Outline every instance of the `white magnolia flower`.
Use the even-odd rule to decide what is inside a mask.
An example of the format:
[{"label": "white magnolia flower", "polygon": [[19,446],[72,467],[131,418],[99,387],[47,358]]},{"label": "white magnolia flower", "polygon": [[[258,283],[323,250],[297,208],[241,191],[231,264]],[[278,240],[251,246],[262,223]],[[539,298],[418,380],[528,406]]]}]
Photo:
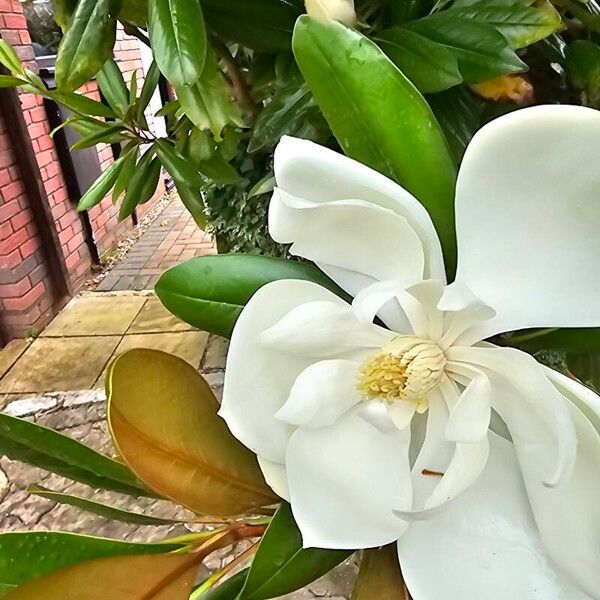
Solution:
[{"label": "white magnolia flower", "polygon": [[354,27],[356,23],[356,17],[354,0],[305,0],[306,11],[309,16],[321,20],[336,20],[341,22],[350,27]]},{"label": "white magnolia flower", "polygon": [[221,413],[234,434],[257,454],[265,476],[275,491],[290,501],[306,547],[349,548],[375,547],[399,539],[399,558],[414,600],[567,600],[600,599],[600,398],[585,387],[545,367],[521,351],[481,342],[496,333],[535,327],[600,327],[600,112],[566,105],[522,109],[492,122],[475,136],[464,157],[457,184],[456,216],[459,263],[456,281],[447,287],[440,245],[427,211],[407,191],[367,167],[310,142],[287,138],[277,148],[275,166],[278,187],[271,203],[269,228],[275,241],[293,243],[292,252],[313,261],[355,299],[351,305],[313,282],[282,280],[260,288],[241,314],[231,340]]}]

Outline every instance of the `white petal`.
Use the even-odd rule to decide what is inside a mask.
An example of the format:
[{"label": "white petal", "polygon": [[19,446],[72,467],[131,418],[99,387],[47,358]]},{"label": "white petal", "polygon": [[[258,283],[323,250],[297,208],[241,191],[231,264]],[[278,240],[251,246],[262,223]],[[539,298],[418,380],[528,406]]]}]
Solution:
[{"label": "white petal", "polygon": [[425,278],[445,280],[445,272],[440,243],[428,213],[424,207],[409,193],[388,178],[362,164],[333,151],[308,141],[287,137],[283,137],[275,152],[275,174],[278,187],[291,195],[315,202],[326,203],[339,200],[354,199],[367,201],[393,211],[400,216],[405,217],[420,239],[425,253]]},{"label": "white petal", "polygon": [[349,305],[338,299],[334,301],[320,301],[305,303],[293,308],[271,327],[260,334],[258,342],[282,353],[318,358],[331,357],[350,352],[367,348],[381,348],[393,335],[390,331],[376,325],[360,323]]},{"label": "white petal", "polygon": [[[577,441],[574,427],[568,404],[547,378],[542,367],[529,355],[513,348],[483,347],[466,348],[454,347],[446,352],[448,360],[474,365],[485,371],[492,384],[492,406],[506,423],[514,441],[519,441],[545,456],[544,465],[547,470],[538,483],[550,486],[554,486],[570,478],[577,451]],[[521,444],[517,444],[519,454]]]},{"label": "white petal", "polygon": [[292,425],[310,428],[317,428],[332,425],[344,414],[360,401],[361,397],[356,386],[360,368],[360,363],[340,359],[317,362],[310,366],[299,375],[292,388],[289,398],[283,406],[276,414],[276,418]]},{"label": "white petal", "polygon": [[392,500],[409,507],[412,498],[408,460],[409,430],[402,431],[392,428],[387,433],[383,433],[358,416],[356,411],[351,411],[331,427],[314,430],[298,429],[291,438],[286,459],[292,510],[302,534],[305,547],[348,549],[375,547],[395,541],[406,529],[406,525],[392,514]]},{"label": "white petal", "polygon": [[274,240],[281,243],[293,243],[290,252],[316,262],[335,266],[367,275],[379,281],[396,279],[414,282],[422,279],[424,266],[423,247],[417,234],[405,218],[395,212],[372,203],[353,199],[341,200],[324,203],[305,200],[291,196],[282,190],[276,188],[269,209],[269,232]]},{"label": "white petal", "polygon": [[539,484],[540,480],[548,466],[548,460],[544,452],[519,437],[515,438],[515,445],[525,480],[526,487],[542,539],[550,555],[560,567],[583,587],[592,597],[600,598],[600,515],[600,436],[588,418],[577,408],[577,404],[586,403],[587,389],[573,381],[563,388],[568,399],[572,400],[571,409],[578,439],[578,453],[572,477],[562,485],[549,489]]},{"label": "white petal", "polygon": [[438,305],[443,293],[444,287],[441,281],[437,280],[426,280],[410,287],[407,291],[418,302],[426,316],[423,331],[419,331],[415,330],[415,335],[425,337],[435,341],[439,340],[443,332],[443,324],[444,318],[443,313],[439,310]]},{"label": "white petal", "polygon": [[473,486],[431,520],[413,523],[398,543],[399,557],[406,583],[414,600],[527,600],[584,600],[597,599],[598,595],[589,596],[579,590],[555,568],[544,549],[530,510],[512,444],[491,433],[491,454],[484,472]]},{"label": "white petal", "polygon": [[450,410],[450,415],[446,431],[446,438],[452,441],[468,443],[478,442],[486,436],[490,424],[491,414],[492,390],[491,382],[485,373],[479,371],[474,374],[467,386],[461,394],[457,402]]},{"label": "white petal", "polygon": [[278,496],[289,501],[290,496],[287,481],[287,475],[285,465],[280,463],[269,461],[260,456],[257,456],[258,462],[267,483]]},{"label": "white petal", "polygon": [[296,378],[306,367],[317,361],[318,357],[299,357],[283,353],[258,342],[258,338],[264,330],[269,328],[296,307],[309,302],[320,301],[345,306],[344,302],[331,292],[314,283],[292,280],[284,280],[271,283],[260,289],[252,298],[242,312],[234,329],[228,355],[222,404],[219,414],[224,418],[233,434],[244,444],[267,460],[283,463],[287,444],[293,429],[287,424],[275,419],[275,414],[285,402]]},{"label": "white petal", "polygon": [[597,263],[600,252],[600,155],[597,151],[600,134],[600,112],[584,107],[552,105],[534,107],[516,111],[493,121],[475,135],[465,154],[458,179],[456,203],[459,262],[457,280],[465,282],[477,296],[495,309],[498,315],[487,328],[487,335],[515,329],[535,327],[588,327],[600,325],[600,270]]},{"label": "white petal", "polygon": [[399,401],[388,407],[388,412],[389,416],[396,427],[401,430],[409,427],[415,412],[414,406],[409,402],[405,402]]},{"label": "white petal", "polygon": [[456,385],[445,378],[440,387],[442,399],[430,401],[430,407],[425,442],[414,466],[412,475],[415,491],[415,502],[411,511],[394,510],[396,515],[407,520],[419,520],[431,518],[443,505],[454,500],[474,483],[480,475],[486,464],[489,451],[487,435],[480,437],[476,442],[449,444],[445,433],[448,427],[448,413],[440,405],[445,403],[452,411],[458,403],[459,391]]}]

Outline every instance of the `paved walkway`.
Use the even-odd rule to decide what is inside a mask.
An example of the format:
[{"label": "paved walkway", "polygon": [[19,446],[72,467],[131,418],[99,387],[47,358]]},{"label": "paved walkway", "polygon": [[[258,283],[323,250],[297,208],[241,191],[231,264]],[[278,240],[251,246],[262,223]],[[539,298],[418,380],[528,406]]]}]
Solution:
[{"label": "paved walkway", "polygon": [[177,196],[173,194],[173,199],[167,207],[148,228],[127,254],[106,276],[95,290],[99,292],[109,291],[142,290],[152,289],[161,274],[167,269],[193,257],[216,253],[215,244],[209,235],[200,230]]}]

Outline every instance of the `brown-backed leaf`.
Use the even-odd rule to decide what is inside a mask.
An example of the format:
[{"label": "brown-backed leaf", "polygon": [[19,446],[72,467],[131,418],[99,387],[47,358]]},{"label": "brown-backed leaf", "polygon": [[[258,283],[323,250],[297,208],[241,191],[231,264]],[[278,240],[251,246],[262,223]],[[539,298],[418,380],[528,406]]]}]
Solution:
[{"label": "brown-backed leaf", "polygon": [[400,569],[396,544],[391,544],[382,548],[365,550],[363,554],[358,577],[350,600],[412,600],[406,589]]},{"label": "brown-backed leaf", "polygon": [[197,513],[223,517],[241,514],[260,506],[272,505],[277,499],[265,483],[254,455],[235,439],[217,413],[219,406],[210,387],[191,365],[177,357],[158,351],[140,349],[127,352],[116,359],[111,365],[107,379],[108,417],[113,439],[122,457],[135,474],[152,489]]},{"label": "brown-backed leaf", "polygon": [[51,574],[29,581],[15,589],[5,596],[5,600],[95,600],[101,599],[120,600],[188,600],[195,579],[198,561],[191,554],[160,554],[158,555],[123,556],[98,559],[78,564],[58,570]]}]

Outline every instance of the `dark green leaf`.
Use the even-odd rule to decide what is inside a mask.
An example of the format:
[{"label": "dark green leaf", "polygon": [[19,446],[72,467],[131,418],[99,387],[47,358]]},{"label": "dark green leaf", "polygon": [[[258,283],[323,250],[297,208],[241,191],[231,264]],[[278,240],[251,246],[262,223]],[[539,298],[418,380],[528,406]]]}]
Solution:
[{"label": "dark green leaf", "polygon": [[239,600],[261,600],[278,597],[302,588],[325,574],[352,555],[352,551],[325,550],[313,548],[303,549],[301,534],[292,515],[291,508],[287,503],[283,503],[273,518],[261,542],[242,591]]},{"label": "dark green leaf", "polygon": [[148,20],[148,4],[147,0],[123,0],[123,4],[119,16],[120,20],[145,28]]},{"label": "dark green leaf", "polygon": [[465,86],[461,85],[443,92],[429,95],[427,99],[451,146],[458,162],[460,162],[464,153],[474,134],[483,124],[484,101],[477,97]]},{"label": "dark green leaf", "polygon": [[564,328],[560,329],[551,329],[527,331],[523,333],[518,333],[507,341],[511,345],[515,345],[530,352],[536,352],[540,350],[554,350],[570,352],[595,352],[600,351],[600,328]]},{"label": "dark green leaf", "polygon": [[237,182],[240,178],[234,167],[229,164],[220,154],[216,153],[211,158],[198,162],[198,170],[206,177],[217,185],[230,185]]},{"label": "dark green leaf", "polygon": [[145,76],[140,96],[137,104],[138,118],[142,117],[152,98],[158,86],[161,74],[157,64],[154,60]]},{"label": "dark green leaf", "polygon": [[133,148],[123,154],[123,164],[113,189],[113,193],[112,197],[114,203],[128,187],[131,180],[134,174],[137,162],[139,148],[136,144]]},{"label": "dark green leaf", "polygon": [[102,200],[109,192],[115,184],[121,172],[124,159],[120,158],[107,168],[96,180],[80,200],[77,207],[78,212],[90,209],[102,201]]},{"label": "dark green leaf", "polygon": [[462,82],[462,77],[459,71],[457,58],[451,50],[445,46],[436,43],[417,33],[401,27],[395,27],[380,33],[376,39],[380,46],[405,75],[412,81],[419,90],[425,93],[441,91],[458,84]]},{"label": "dark green leaf", "polygon": [[258,117],[253,130],[253,136],[248,147],[248,152],[253,152],[269,146],[274,146],[285,134],[315,141],[328,137],[329,129],[316,103],[310,88],[303,81],[299,75],[277,89],[272,98]]},{"label": "dark green leaf", "polygon": [[243,308],[257,290],[269,282],[282,279],[298,279],[312,281],[324,286],[341,296],[346,297],[342,291],[318,269],[308,264],[262,256],[229,254],[191,259],[166,271],[156,285],[156,292],[164,306],[177,317],[198,328],[226,337],[230,336],[236,321]]},{"label": "dark green leaf", "polygon": [[72,92],[86,83],[97,74],[103,65],[111,56],[116,37],[116,15],[120,5],[119,0],[79,0],[68,30],[61,42],[56,63],[56,82],[59,90],[65,92]]},{"label": "dark green leaf", "polygon": [[[160,172],[160,161],[153,158],[154,154],[153,148],[150,148],[142,157],[135,168],[134,173],[128,185],[124,200],[121,205],[119,213],[119,219],[121,221],[130,216],[138,205],[143,203],[149,199],[158,185],[158,179]],[[154,184],[154,188],[148,197],[149,188]]]},{"label": "dark green leaf", "polygon": [[0,88],[10,88],[22,86],[28,83],[22,79],[16,77],[5,75],[0,75]]},{"label": "dark green leaf", "polygon": [[492,26],[447,15],[447,11],[406,24],[409,30],[420,34],[430,40],[447,48],[456,56],[459,70],[464,80],[468,83],[477,83],[489,80],[504,74],[522,72],[527,70],[527,65],[521,61],[512,49],[503,35]]},{"label": "dark green leaf", "polygon": [[182,182],[192,188],[201,188],[204,182],[199,172],[195,169],[180,155],[172,144],[165,140],[159,140],[154,144],[154,148],[158,157],[165,168],[174,179]]},{"label": "dark green leaf", "polygon": [[100,102],[98,102],[81,94],[73,93],[61,93],[58,92],[50,94],[51,98],[75,112],[84,115],[104,117],[110,117],[114,118],[117,114],[110,107]]},{"label": "dark green leaf", "polygon": [[97,80],[101,91],[108,103],[116,113],[122,116],[126,113],[129,103],[128,90],[121,71],[116,62],[110,58],[103,66],[97,75]]},{"label": "dark green leaf", "polygon": [[563,27],[560,15],[549,1],[520,3],[516,2],[510,3],[494,0],[490,1],[480,1],[469,6],[459,7],[454,7],[444,12],[444,16],[450,16],[465,20],[481,23],[492,26],[502,33],[513,48],[522,48],[541,40]]},{"label": "dark green leaf", "polygon": [[158,543],[150,544],[132,543],[102,538],[55,532],[28,532],[24,533],[0,533],[0,589],[6,592],[28,581],[54,572],[65,567],[97,558],[125,555],[148,554],[159,554],[173,551],[182,548],[181,544]]},{"label": "dark green leaf", "polygon": [[135,496],[152,496],[151,492],[141,487],[132,473],[126,466],[101,454],[78,442],[57,432],[26,420],[0,413],[0,453],[12,460],[22,461],[32,466],[43,469],[91,486],[119,492]]},{"label": "dark green leaf", "polygon": [[182,202],[188,211],[192,216],[195,222],[200,228],[204,228],[206,224],[205,206],[202,198],[198,190],[191,188],[183,182],[175,179],[175,183],[178,194]]},{"label": "dark green leaf", "polygon": [[600,352],[595,352],[591,353],[571,353],[567,354],[567,365],[571,372],[581,381],[585,384],[591,387],[600,393]]},{"label": "dark green leaf", "polygon": [[54,10],[54,17],[55,21],[61,28],[64,34],[67,31],[73,14],[77,5],[77,0],[53,0]]},{"label": "dark green leaf", "polygon": [[83,137],[71,147],[72,152],[82,149],[91,147],[101,143],[112,143],[126,139],[122,134],[123,130],[123,126],[120,124],[118,125],[108,125],[105,127],[101,127],[92,133]]},{"label": "dark green leaf", "polygon": [[18,56],[10,44],[9,44],[4,40],[0,38],[0,63],[14,75],[24,75],[24,68]]},{"label": "dark green leaf", "polygon": [[569,78],[575,88],[579,91],[585,92],[587,101],[592,107],[600,107],[600,46],[591,41],[583,40],[578,40],[569,45],[567,52],[567,60],[566,65]]},{"label": "dark green leaf", "polygon": [[194,594],[192,595],[190,600],[236,600],[245,582],[249,569],[247,568],[237,573],[228,579],[198,596]]},{"label": "dark green leaf", "polygon": [[149,34],[154,56],[163,75],[175,86],[192,85],[200,78],[204,67],[207,48],[207,36],[202,11],[199,0],[153,0],[149,5]]},{"label": "dark green leaf", "polygon": [[252,49],[265,52],[289,52],[291,44],[292,34],[296,19],[304,12],[303,0],[201,0],[210,27],[224,39],[237,42]]},{"label": "dark green leaf", "polygon": [[106,518],[128,523],[151,526],[162,526],[183,523],[179,520],[165,519],[119,509],[78,496],[53,491],[39,485],[32,485],[27,488],[27,492],[47,499],[60,504],[70,505],[81,509],[87,512],[101,516]]},{"label": "dark green leaf", "polygon": [[223,129],[229,124],[240,126],[244,125],[239,109],[236,104],[232,101],[228,87],[218,66],[217,60],[213,50],[209,49],[206,55],[206,61],[204,70],[200,78],[193,86],[175,86],[176,91],[182,110],[198,129],[211,131],[216,140],[220,140]]},{"label": "dark green leaf", "polygon": [[431,110],[419,92],[375,44],[357,32],[335,22],[325,23],[301,16],[297,24],[294,39],[294,51],[300,68],[331,128],[346,154],[392,178],[416,196],[428,210],[442,242],[448,273],[451,278],[456,262],[456,245],[454,229],[454,191],[456,176],[456,167],[446,139]]}]

